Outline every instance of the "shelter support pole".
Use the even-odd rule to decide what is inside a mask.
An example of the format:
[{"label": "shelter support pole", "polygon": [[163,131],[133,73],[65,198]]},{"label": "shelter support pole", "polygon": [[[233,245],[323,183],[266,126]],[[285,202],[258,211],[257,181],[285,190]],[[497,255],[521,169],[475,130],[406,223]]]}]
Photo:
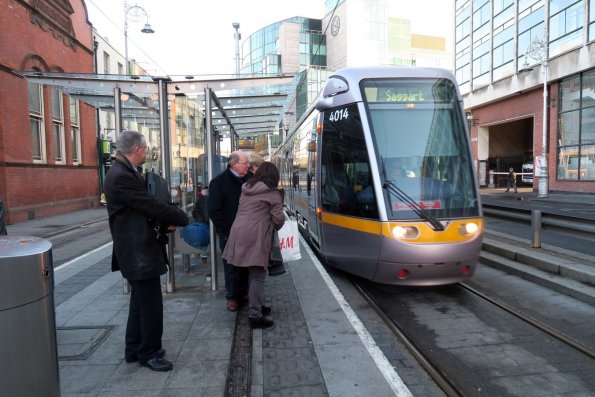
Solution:
[{"label": "shelter support pole", "polygon": [[[116,140],[122,131],[121,93],[121,88],[117,86],[113,88],[114,100],[115,129]],[[122,277],[123,285],[123,294],[130,294],[130,286],[129,281]]]},{"label": "shelter support pole", "polygon": [[122,122],[121,99],[121,88],[117,86],[113,88],[114,96],[114,105],[115,127],[115,133],[116,139],[122,131],[123,122]]},{"label": "shelter support pole", "polygon": [[[159,106],[160,135],[161,151],[161,175],[170,185],[171,181],[171,139],[169,127],[169,121],[167,83],[172,80],[167,77],[153,77],[158,84]],[[175,289],[175,277],[174,240],[174,235],[170,232],[167,254],[170,265],[166,274],[166,293],[172,293]]]},{"label": "shelter support pole", "polygon": [[[213,179],[214,165],[214,150],[215,146],[214,141],[214,132],[212,124],[212,96],[213,94],[211,88],[207,87],[205,89],[205,122],[207,142],[207,178],[209,182]],[[217,243],[214,223],[209,219],[210,246],[211,264],[211,289],[215,292],[218,288],[218,277],[217,266],[218,262],[217,253]]]}]

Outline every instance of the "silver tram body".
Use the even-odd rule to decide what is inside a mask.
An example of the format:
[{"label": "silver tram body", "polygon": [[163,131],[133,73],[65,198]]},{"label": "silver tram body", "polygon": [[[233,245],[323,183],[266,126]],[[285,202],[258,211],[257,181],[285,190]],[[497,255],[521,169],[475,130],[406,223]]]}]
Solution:
[{"label": "silver tram body", "polygon": [[403,285],[437,285],[458,282],[472,275],[478,261],[483,231],[483,221],[469,144],[468,130],[457,85],[451,73],[440,69],[393,67],[344,68],[331,76],[317,101],[300,119],[271,159],[281,171],[281,182],[286,192],[285,205],[297,219],[303,233],[331,266],[379,283]]}]

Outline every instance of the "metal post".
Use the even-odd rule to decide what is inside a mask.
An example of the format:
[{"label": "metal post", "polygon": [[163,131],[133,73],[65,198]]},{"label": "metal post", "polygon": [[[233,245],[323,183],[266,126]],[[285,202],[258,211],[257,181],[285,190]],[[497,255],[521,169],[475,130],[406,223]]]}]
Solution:
[{"label": "metal post", "polygon": [[121,113],[121,89],[118,87],[114,87],[114,106],[115,128],[115,133],[116,139],[122,131],[122,126],[123,126]]},{"label": "metal post", "polygon": [[[538,186],[538,197],[543,198],[548,197],[549,181],[547,154],[547,129],[548,115],[547,111],[548,107],[548,91],[547,87],[548,77],[547,46],[544,42],[544,52],[542,64],[544,74],[543,97],[543,120],[542,143],[542,153],[540,167],[540,172]],[[547,40],[547,35],[544,40]]]},{"label": "metal post", "polygon": [[129,13],[132,9],[136,12],[141,12],[147,19],[147,21],[144,27],[141,31],[143,33],[154,33],[154,31],[148,22],[148,14],[143,7],[136,5],[132,6],[128,6],[128,2],[126,0],[124,5],[125,11],[125,21],[124,25],[125,47],[125,52],[126,74],[129,75],[131,74],[129,61],[128,50],[128,19]]},{"label": "metal post", "polygon": [[[170,185],[171,181],[171,139],[169,127],[169,111],[168,104],[167,83],[172,80],[167,77],[154,77],[153,79],[157,82],[158,86],[159,102],[160,137],[161,145],[161,170],[162,176]],[[173,243],[174,245],[174,236],[170,233],[167,253],[170,266],[166,275],[166,293],[172,293],[175,289],[175,265]]]},{"label": "metal post", "polygon": [[[205,119],[207,143],[207,179],[209,182],[213,179],[214,143],[214,139],[212,121],[212,91],[208,86],[205,90]],[[217,241],[215,231],[215,227],[212,221],[209,220],[210,245],[211,265],[211,289],[215,292],[218,288],[217,265]]]},{"label": "metal post", "polygon": [[236,22],[231,24],[234,27],[235,31],[234,35],[235,41],[235,77],[238,78],[240,77],[240,57],[239,44],[241,37],[241,33],[240,35],[239,30],[240,24]]},{"label": "metal post", "polygon": [[541,232],[542,218],[542,214],[541,210],[532,210],[531,213],[532,238],[532,248],[541,248]]},{"label": "metal post", "polygon": [[[115,123],[115,127],[116,139],[122,131],[121,104],[121,89],[118,87],[114,87],[113,91],[114,93],[114,107]],[[130,294],[130,285],[127,279],[122,278],[123,286],[123,294]]]}]

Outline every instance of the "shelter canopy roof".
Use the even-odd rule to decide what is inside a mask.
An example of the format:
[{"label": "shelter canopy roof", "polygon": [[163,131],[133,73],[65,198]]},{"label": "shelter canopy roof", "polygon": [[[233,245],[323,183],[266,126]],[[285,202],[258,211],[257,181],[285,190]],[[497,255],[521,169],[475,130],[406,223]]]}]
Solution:
[{"label": "shelter canopy roof", "polygon": [[120,91],[122,119],[144,124],[159,124],[159,81],[166,81],[168,99],[173,99],[171,95],[185,95],[191,100],[199,102],[199,106],[204,109],[205,94],[209,88],[214,101],[212,112],[212,123],[223,137],[229,136],[232,130],[239,139],[275,133],[278,129],[295,96],[296,89],[303,77],[302,73],[288,75],[248,78],[199,79],[202,76],[186,76],[183,80],[175,81],[167,77],[83,74],[31,72],[18,72],[31,82],[58,87],[71,96],[104,111],[114,112],[115,104],[115,93]]}]

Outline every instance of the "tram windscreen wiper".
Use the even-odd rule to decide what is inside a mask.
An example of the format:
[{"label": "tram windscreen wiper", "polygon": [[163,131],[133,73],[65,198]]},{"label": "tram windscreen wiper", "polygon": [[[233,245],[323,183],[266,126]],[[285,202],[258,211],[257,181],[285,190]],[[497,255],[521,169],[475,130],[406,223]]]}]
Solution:
[{"label": "tram windscreen wiper", "polygon": [[416,201],[405,192],[393,183],[392,181],[386,180],[382,186],[389,191],[392,195],[397,197],[400,200],[405,203],[421,218],[426,220],[433,226],[434,230],[442,231],[446,228],[435,218],[422,208],[417,201]]}]

